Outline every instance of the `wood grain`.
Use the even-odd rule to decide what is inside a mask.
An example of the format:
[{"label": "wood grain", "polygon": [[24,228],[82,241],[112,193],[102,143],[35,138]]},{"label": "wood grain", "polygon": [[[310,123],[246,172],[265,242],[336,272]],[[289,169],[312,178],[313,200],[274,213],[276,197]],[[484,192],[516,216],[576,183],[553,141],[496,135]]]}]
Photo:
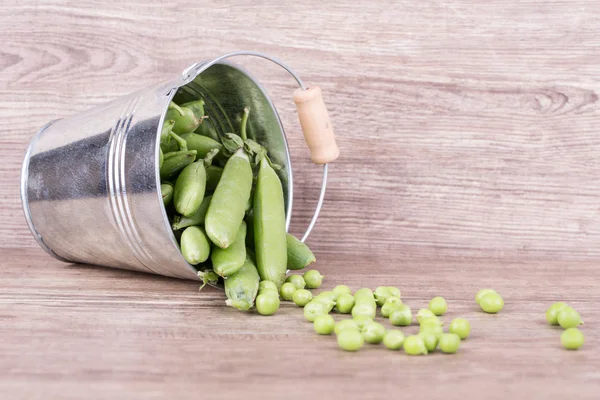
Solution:
[{"label": "wood grain", "polygon": [[[519,1],[281,1],[245,2],[126,0],[118,2],[4,0],[0,9],[0,252],[3,276],[0,288],[0,389],[5,398],[158,397],[234,398],[242,394],[252,398],[365,396],[376,393],[403,393],[421,398],[595,398],[600,390],[597,311],[600,280],[600,143],[599,126],[600,5],[595,0]],[[356,287],[391,283],[401,285],[413,305],[420,308],[433,295],[444,295],[452,302],[451,315],[465,315],[473,321],[475,334],[458,356],[411,359],[373,347],[356,355],[337,352],[332,338],[316,338],[294,307],[287,306],[273,319],[241,315],[223,307],[221,293],[209,290],[198,296],[193,283],[96,268],[66,267],[39,251],[24,222],[19,199],[19,170],[29,139],[41,126],[174,76],[191,63],[238,49],[263,51],[286,61],[308,82],[322,86],[342,155],[331,167],[325,207],[309,241],[332,285],[343,282]],[[288,75],[269,64],[252,60],[238,60],[261,80],[273,96],[289,136],[296,192],[292,232],[301,233],[309,220],[318,195],[320,168],[311,164],[298,125],[291,96],[294,85]],[[559,332],[543,325],[543,308],[558,298],[573,302],[586,318],[586,350],[574,354],[558,347]],[[506,313],[495,317],[479,314],[472,305],[475,290],[492,285],[507,298]]]},{"label": "wood grain", "polygon": [[[433,295],[443,295],[450,305],[446,323],[458,315],[471,320],[472,333],[455,356],[438,353],[417,359],[370,344],[357,353],[346,353],[336,348],[335,338],[316,335],[298,307],[286,302],[273,318],[243,313],[224,306],[224,293],[211,288],[198,293],[196,283],[131,272],[59,263],[38,249],[2,250],[3,289],[0,293],[0,397],[5,398],[150,398],[179,398],[183,397],[268,399],[293,398],[365,398],[404,394],[408,397],[461,399],[468,398],[505,399],[595,399],[600,388],[600,330],[599,319],[600,283],[595,265],[579,261],[566,267],[561,263],[502,263],[442,262],[406,263],[378,258],[325,255],[317,266],[327,275],[322,290],[344,283],[354,288],[384,284],[401,286],[404,302],[416,309],[424,307]],[[544,308],[560,297],[579,310],[585,319],[586,347],[575,353],[560,348],[560,329],[545,325]],[[473,298],[477,289],[491,285],[505,297],[506,307],[499,315],[488,315],[478,310]],[[416,325],[402,329],[407,334],[416,332]]]}]

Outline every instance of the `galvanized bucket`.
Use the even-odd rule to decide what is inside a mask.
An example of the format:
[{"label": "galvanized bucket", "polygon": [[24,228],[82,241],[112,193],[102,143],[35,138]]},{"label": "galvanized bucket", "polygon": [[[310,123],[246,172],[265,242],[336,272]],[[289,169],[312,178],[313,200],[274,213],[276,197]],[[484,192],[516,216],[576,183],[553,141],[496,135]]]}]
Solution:
[{"label": "galvanized bucket", "polygon": [[[293,199],[293,183],[289,152],[284,130],[276,110],[265,90],[247,71],[224,60],[236,56],[248,56],[264,58],[281,66],[295,78],[301,89],[305,89],[301,80],[288,66],[273,58],[256,52],[235,52],[205,62],[193,64],[175,79],[144,89],[72,117],[51,122],[42,128],[32,139],[23,163],[21,178],[21,197],[25,216],[31,232],[43,249],[59,260],[134,270],[187,279],[198,279],[195,268],[183,259],[162,203],[158,162],[160,132],[168,104],[176,95],[180,101],[205,98],[207,113],[215,117],[215,125],[221,134],[238,128],[236,121],[227,121],[226,115],[236,115],[245,105],[251,108],[253,117],[248,127],[249,136],[267,147],[274,162],[283,166],[280,173],[286,205],[287,228],[290,222]],[[320,162],[323,166],[323,179],[319,201],[311,222],[302,240],[306,239],[317,219],[324,197],[327,179],[327,163]],[[306,126],[316,122],[303,123],[301,116],[301,123],[306,134]]]}]

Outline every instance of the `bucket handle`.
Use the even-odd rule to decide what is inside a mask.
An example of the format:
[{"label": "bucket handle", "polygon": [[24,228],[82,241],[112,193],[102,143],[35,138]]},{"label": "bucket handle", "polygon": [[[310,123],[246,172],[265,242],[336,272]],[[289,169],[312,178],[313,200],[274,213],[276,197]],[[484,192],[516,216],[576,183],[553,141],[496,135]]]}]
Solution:
[{"label": "bucket handle", "polygon": [[265,59],[278,65],[288,72],[296,81],[300,87],[294,93],[294,97],[302,130],[311,154],[312,161],[323,166],[322,180],[319,199],[309,225],[301,239],[302,243],[306,240],[313,229],[323,205],[326,190],[328,175],[328,163],[338,158],[339,152],[325,105],[322,98],[322,93],[319,87],[306,88],[300,77],[286,64],[275,58],[259,52],[247,51],[236,51],[221,56],[203,64],[195,63],[186,68],[182,73],[182,80],[187,83],[199,74],[213,65],[231,57],[242,56],[250,56]]}]

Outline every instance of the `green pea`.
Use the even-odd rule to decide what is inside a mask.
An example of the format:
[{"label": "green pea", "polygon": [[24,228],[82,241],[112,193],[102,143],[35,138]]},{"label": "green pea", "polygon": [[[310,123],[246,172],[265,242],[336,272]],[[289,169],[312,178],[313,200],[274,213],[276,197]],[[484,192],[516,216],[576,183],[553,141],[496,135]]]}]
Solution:
[{"label": "green pea", "polygon": [[259,314],[267,316],[272,315],[279,309],[280,303],[279,297],[273,292],[268,291],[260,294],[256,297],[256,308]]},{"label": "green pea", "polygon": [[306,286],[309,289],[315,289],[320,287],[323,279],[324,277],[316,270],[307,270],[303,275],[303,279],[305,280]]},{"label": "green pea", "polygon": [[[220,181],[212,197],[205,219],[205,225],[207,234],[213,243],[222,248],[226,248],[234,242],[245,214],[245,206],[250,194],[252,183],[252,170],[248,156],[242,148],[230,157],[226,164]],[[261,272],[260,258],[257,250],[257,269]],[[268,279],[261,274],[262,280]]]},{"label": "green pea", "polygon": [[345,319],[347,320],[342,320],[336,323],[335,326],[334,331],[337,336],[341,331],[342,331],[346,329],[353,329],[359,331],[360,331],[359,325],[358,324],[355,320],[351,319]]},{"label": "green pea", "polygon": [[317,316],[327,314],[325,307],[323,304],[313,299],[313,300],[308,303],[304,306],[304,318],[310,322],[314,322]]},{"label": "green pea", "polygon": [[[269,290],[262,284],[255,266],[249,255],[247,254],[245,261],[241,268],[235,273],[224,280],[225,292],[228,299],[225,304],[243,311],[250,309],[253,305],[259,291],[262,293]],[[275,295],[277,296],[276,288]]]},{"label": "green pea", "polygon": [[567,304],[563,302],[556,302],[549,307],[546,312],[546,318],[547,322],[551,325],[558,325],[558,314],[563,308],[567,307]]},{"label": "green pea", "polygon": [[337,337],[338,346],[346,351],[358,351],[364,344],[364,339],[360,331],[352,329],[345,329],[338,334]]},{"label": "green pea", "polygon": [[351,294],[343,293],[337,297],[336,304],[336,309],[339,313],[346,314],[350,314],[355,304],[355,300],[354,298]]},{"label": "green pea", "polygon": [[387,288],[391,295],[391,296],[401,298],[401,293],[400,289],[399,289],[395,287],[389,286]]},{"label": "green pea", "polygon": [[217,166],[211,165],[206,168],[206,191],[213,192],[217,187],[221,177],[223,173],[223,168]]},{"label": "green pea", "polygon": [[209,205],[212,198],[212,196],[206,196],[203,200],[199,208],[193,215],[188,217],[180,216],[175,217],[175,221],[172,225],[172,230],[177,230],[196,225],[197,226],[204,224],[205,216]]},{"label": "green pea", "polygon": [[363,315],[358,315],[360,316],[353,317],[353,319],[357,324],[360,330],[364,329],[365,326],[370,324],[374,322],[373,318]]},{"label": "green pea", "polygon": [[332,290],[334,294],[338,297],[343,294],[352,295],[352,291],[351,290],[348,286],[344,285],[338,285]]},{"label": "green pea", "polygon": [[399,304],[391,303],[386,301],[386,302],[381,308],[381,315],[386,318],[390,318],[389,317],[393,311],[397,310],[401,307],[400,306]]},{"label": "green pea", "polygon": [[461,339],[457,334],[451,333],[445,333],[440,336],[439,341],[439,347],[442,352],[449,354],[457,352],[460,346]]},{"label": "green pea", "polygon": [[483,311],[487,313],[496,313],[502,310],[504,306],[504,301],[498,293],[494,292],[489,292],[482,296],[479,304]]},{"label": "green pea", "polygon": [[391,350],[397,350],[401,349],[405,338],[403,332],[399,330],[387,330],[383,338],[383,343],[385,347]]},{"label": "green pea", "polygon": [[389,319],[392,324],[396,326],[409,326],[412,322],[412,313],[410,307],[402,303],[397,310],[392,311],[390,315],[389,314]]},{"label": "green pea", "polygon": [[477,292],[475,299],[476,303],[479,305],[483,296],[489,293],[496,293],[496,291],[488,288],[489,289],[482,289]]},{"label": "green pea", "polygon": [[161,184],[161,193],[164,206],[165,206],[169,205],[173,197],[173,193],[174,189],[173,190],[173,185],[167,182]]},{"label": "green pea", "polygon": [[392,294],[389,289],[389,287],[379,286],[381,287],[377,287],[373,295],[376,301],[377,306],[382,307],[385,302],[388,298],[392,296]]},{"label": "green pea", "polygon": [[420,332],[418,335],[423,341],[428,353],[434,352],[436,349],[438,345],[438,337],[440,336],[430,331],[423,331],[425,332]]},{"label": "green pea", "polygon": [[188,150],[197,150],[197,158],[203,158],[207,156],[212,150],[222,150],[222,144],[216,141],[211,138],[194,133],[186,133],[181,135],[181,139],[185,140],[187,145]]},{"label": "green pea", "polygon": [[160,178],[163,180],[169,180],[173,178],[181,171],[187,166],[195,161],[196,157],[196,153],[195,149],[190,151],[181,151],[170,153],[164,154],[164,161],[160,169]]},{"label": "green pea", "polygon": [[306,282],[305,282],[303,277],[299,275],[291,275],[287,277],[285,282],[289,282],[293,284],[297,289],[304,289],[306,286]]},{"label": "green pea", "polygon": [[246,228],[246,224],[242,222],[235,240],[228,248],[222,249],[218,247],[214,248],[211,254],[211,259],[214,271],[219,275],[223,277],[229,276],[239,270],[243,264],[246,258],[246,247],[245,242]]},{"label": "green pea", "polygon": [[180,242],[181,252],[185,260],[193,266],[206,261],[210,254],[210,245],[204,232],[201,228],[192,225],[184,230],[181,236]]},{"label": "green pea", "polygon": [[431,310],[427,309],[420,309],[417,314],[416,317],[417,320],[419,324],[425,319],[427,318],[436,317],[436,316]]},{"label": "green pea", "polygon": [[425,317],[421,318],[420,325],[427,324],[436,324],[443,327],[444,323],[441,319],[436,316],[432,316],[430,317]]},{"label": "green pea", "polygon": [[406,354],[411,355],[425,355],[429,353],[422,338],[416,335],[412,335],[407,337],[406,337],[403,343],[403,347]]},{"label": "green pea", "polygon": [[323,291],[317,295],[317,298],[325,298],[335,302],[337,298],[337,297],[333,291]]},{"label": "green pea", "polygon": [[331,315],[325,314],[324,315],[320,315],[315,318],[314,323],[314,329],[317,334],[324,335],[329,335],[333,333],[335,326],[335,320]]},{"label": "green pea", "polygon": [[431,310],[436,316],[440,316],[446,313],[448,307],[446,301],[443,297],[437,296],[432,299],[429,304],[429,310]]},{"label": "green pea", "polygon": [[333,301],[332,295],[332,292],[323,292],[316,296],[313,300],[314,301],[321,303],[324,307],[326,312],[328,313],[332,310],[336,303],[334,299]]},{"label": "green pea", "polygon": [[425,323],[420,325],[419,329],[419,333],[423,333],[427,332],[437,335],[435,336],[439,336],[444,333],[443,331],[443,327],[440,325],[436,323]]},{"label": "green pea", "polygon": [[386,331],[383,325],[377,322],[373,322],[364,326],[362,331],[363,337],[367,343],[374,344],[378,344],[382,342]]},{"label": "green pea", "polygon": [[562,332],[560,339],[562,344],[565,349],[572,350],[576,350],[580,348],[584,343],[585,339],[583,333],[578,329],[573,327],[569,328]]},{"label": "green pea", "polygon": [[362,288],[358,290],[357,290],[354,295],[356,302],[360,302],[363,301],[375,304],[374,294],[372,290],[368,288]]},{"label": "green pea", "polygon": [[299,289],[294,292],[292,299],[295,304],[300,307],[303,307],[307,305],[313,298],[312,294],[309,290],[303,289]]},{"label": "green pea", "polygon": [[576,310],[568,306],[563,308],[559,311],[557,319],[559,324],[563,329],[574,328],[584,323],[581,319],[580,314]]},{"label": "green pea", "polygon": [[366,316],[371,318],[375,318],[376,314],[376,307],[369,304],[362,302],[358,302],[360,303],[355,303],[355,304],[351,311],[353,317],[362,316]]},{"label": "green pea", "polygon": [[293,296],[297,289],[296,288],[292,283],[288,282],[282,285],[280,289],[280,294],[282,299],[286,301],[291,301],[293,298]]},{"label": "green pea", "polygon": [[315,256],[307,245],[294,236],[288,233],[286,236],[287,252],[287,268],[290,270],[300,270],[315,262],[316,260]]},{"label": "green pea", "polygon": [[467,338],[470,334],[471,328],[469,321],[463,318],[456,318],[451,321],[448,329],[450,333],[454,333],[458,335],[463,340]]},{"label": "green pea", "polygon": [[[260,163],[254,197],[254,236],[258,270],[262,279],[273,281],[276,285],[281,286],[285,279],[287,268],[286,220],[282,185],[277,175],[264,157]],[[218,185],[216,194],[221,183]],[[221,182],[225,179],[223,175]]]},{"label": "green pea", "polygon": [[[386,300],[386,303],[400,305],[402,304],[402,301],[400,297],[392,296]],[[384,304],[385,306],[385,303]]]},{"label": "green pea", "polygon": [[260,281],[259,286],[259,291],[271,289],[276,291],[278,292],[277,286],[272,282],[268,281]]},{"label": "green pea", "polygon": [[165,118],[167,120],[173,120],[175,123],[172,129],[176,134],[183,134],[189,132],[193,132],[200,124],[204,115],[204,100],[198,100],[192,102],[186,103],[179,106],[173,102],[169,104]]}]

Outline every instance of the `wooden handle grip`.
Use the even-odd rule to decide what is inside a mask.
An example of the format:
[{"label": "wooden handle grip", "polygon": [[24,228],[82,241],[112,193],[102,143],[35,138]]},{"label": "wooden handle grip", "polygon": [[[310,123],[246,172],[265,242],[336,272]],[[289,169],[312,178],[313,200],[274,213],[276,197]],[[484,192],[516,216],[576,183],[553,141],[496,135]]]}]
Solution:
[{"label": "wooden handle grip", "polygon": [[298,89],[294,91],[293,98],[297,108],[299,121],[307,144],[310,150],[312,161],[317,164],[323,164],[331,162],[335,160],[339,157],[339,149],[336,142],[331,122],[329,118],[327,109],[323,100],[321,88],[317,87],[311,87],[306,90]]}]

